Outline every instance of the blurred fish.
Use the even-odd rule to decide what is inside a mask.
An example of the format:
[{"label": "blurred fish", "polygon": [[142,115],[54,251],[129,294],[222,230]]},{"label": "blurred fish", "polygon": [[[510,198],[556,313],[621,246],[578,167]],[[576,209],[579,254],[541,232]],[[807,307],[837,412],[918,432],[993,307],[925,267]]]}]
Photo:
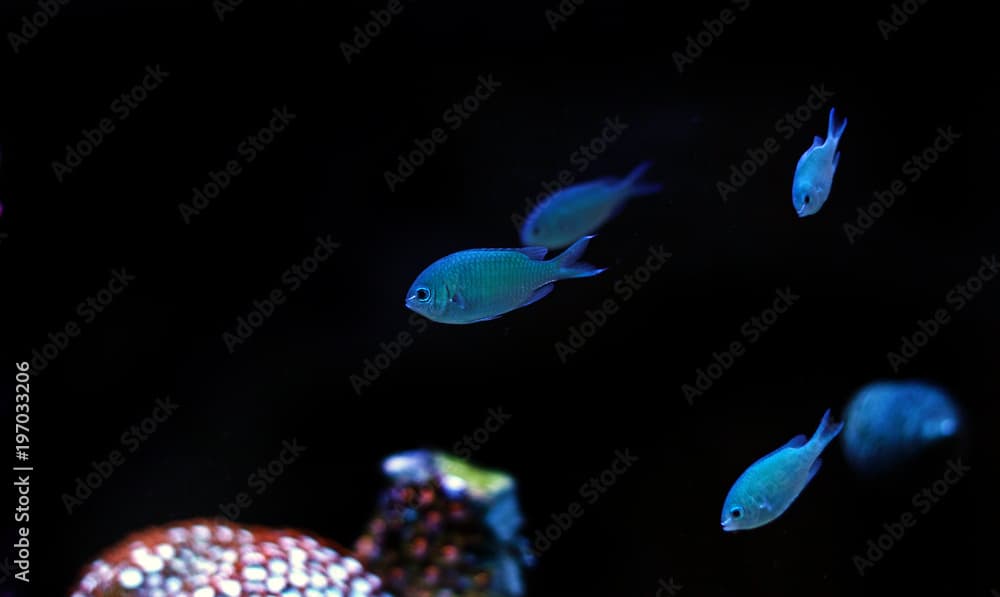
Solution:
[{"label": "blurred fish", "polygon": [[827,445],[842,429],[843,423],[832,423],[827,409],[818,428],[808,443],[804,435],[798,435],[781,447],[755,462],[740,476],[731,489],[725,501],[721,517],[723,531],[748,530],[762,526],[776,519],[787,509],[818,471],[822,463],[819,456]]},{"label": "blurred fish", "polygon": [[357,542],[356,549],[362,562],[386,580],[386,590],[402,597],[422,597],[430,595],[449,595],[457,597],[512,597],[525,594],[521,568],[531,562],[526,540],[517,533],[523,522],[513,478],[505,473],[480,468],[445,453],[419,450],[395,454],[384,461],[383,469],[390,481],[368,530]]},{"label": "blurred fish", "polygon": [[812,215],[818,212],[827,199],[832,187],[834,175],[839,162],[840,154],[836,148],[847,124],[846,117],[838,128],[835,124],[834,108],[829,115],[828,134],[826,141],[816,136],[812,145],[799,159],[794,175],[792,192],[793,206],[800,218]]},{"label": "blurred fish", "polygon": [[521,242],[526,246],[541,246],[552,249],[564,247],[584,236],[595,232],[622,209],[629,198],[656,193],[662,189],[662,185],[653,183],[640,183],[640,179],[650,166],[648,161],[637,166],[625,179],[606,178],[579,184],[554,193],[537,206],[526,219],[521,230]]},{"label": "blurred fish", "polygon": [[547,261],[543,260],[547,250],[541,247],[531,247],[516,249],[475,249],[458,252],[438,260],[423,271],[409,289],[405,301],[406,307],[436,322],[454,324],[466,324],[494,319],[505,313],[538,301],[549,294],[558,280],[594,276],[605,270],[579,261],[592,236],[587,236],[579,240],[557,257]]},{"label": "blurred fish", "polygon": [[902,464],[934,444],[957,435],[961,426],[960,413],[948,395],[941,389],[921,381],[878,381],[865,386],[857,392],[845,410],[845,428],[841,443],[847,462],[855,471],[866,474],[882,473]]}]

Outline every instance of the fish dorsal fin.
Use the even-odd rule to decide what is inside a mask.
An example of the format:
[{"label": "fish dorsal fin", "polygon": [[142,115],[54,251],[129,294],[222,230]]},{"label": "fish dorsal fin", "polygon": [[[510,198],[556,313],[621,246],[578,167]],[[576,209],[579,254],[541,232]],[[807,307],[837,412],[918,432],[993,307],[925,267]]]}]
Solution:
[{"label": "fish dorsal fin", "polygon": [[530,260],[539,261],[543,260],[549,250],[544,247],[523,247],[516,250],[528,256]]},{"label": "fish dorsal fin", "polygon": [[799,434],[794,437],[781,448],[799,448],[805,445],[807,441],[807,437],[803,434]]},{"label": "fish dorsal fin", "polygon": [[765,459],[779,452],[788,448],[799,448],[805,445],[807,441],[806,435],[799,434],[794,437],[786,443],[765,456],[761,460]]},{"label": "fish dorsal fin", "polygon": [[824,141],[821,137],[817,136],[815,136],[813,140],[813,145],[809,148],[812,149],[820,146],[823,145]]}]

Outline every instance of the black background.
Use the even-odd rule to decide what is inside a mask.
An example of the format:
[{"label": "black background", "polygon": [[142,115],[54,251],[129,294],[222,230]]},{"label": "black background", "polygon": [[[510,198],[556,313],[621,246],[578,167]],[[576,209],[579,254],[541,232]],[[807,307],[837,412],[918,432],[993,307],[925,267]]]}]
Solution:
[{"label": "black background", "polygon": [[[544,15],[555,3],[405,3],[405,9],[348,65],[340,46],[385,3],[245,2],[220,21],[210,4],[73,1],[17,53],[4,45],[0,91],[0,177],[6,397],[13,387],[14,367],[77,315],[77,305],[106,285],[112,269],[123,267],[137,279],[35,378],[32,387],[32,595],[63,595],[81,566],[129,531],[180,518],[218,515],[218,505],[247,489],[247,475],[279,454],[282,440],[295,438],[309,450],[239,518],[242,522],[301,527],[350,545],[371,513],[385,454],[421,446],[448,449],[485,422],[488,408],[500,406],[513,417],[474,454],[475,461],[516,475],[530,538],[575,500],[586,513],[545,553],[527,578],[529,595],[654,595],[659,580],[672,578],[690,595],[878,595],[918,590],[982,596],[997,584],[991,557],[976,545],[992,541],[996,515],[991,437],[996,423],[999,282],[992,282],[895,376],[885,356],[997,247],[995,105],[986,101],[995,68],[979,66],[987,40],[977,30],[990,17],[944,2],[929,2],[886,41],[875,24],[892,10],[884,1],[862,6],[753,3],[681,74],[671,58],[725,3],[653,8],[644,3],[587,0],[553,32]],[[562,282],[546,300],[483,325],[414,327],[401,301],[412,279],[432,261],[458,249],[517,245],[510,216],[569,164],[571,154],[616,115],[630,126],[578,179],[624,174],[642,160],[655,160],[649,179],[664,182],[663,194],[635,201],[592,242],[586,259],[611,269],[598,278]],[[826,407],[839,411],[858,386],[888,377],[929,379],[949,389],[970,416],[964,440],[887,483],[862,483],[845,465],[838,442],[829,447],[822,471],[781,519],[753,532],[726,535],[717,528],[722,499],[744,467],[798,433],[812,433]],[[825,135],[828,106],[849,118],[832,195],[818,215],[799,220],[790,205],[794,165],[814,135]],[[862,579],[851,560],[907,509],[912,495],[940,478],[952,453],[961,453],[974,469]],[[489,73],[503,85],[412,176],[390,193],[382,175]],[[231,355],[221,337],[328,233],[343,246]],[[69,516],[59,498],[166,394],[181,407]],[[553,348],[623,279],[659,244],[674,257],[564,365]],[[687,405],[680,390],[787,286],[802,297],[704,396]],[[186,225],[177,208],[283,105],[297,117],[202,213]],[[80,166],[58,183],[51,167],[153,64],[171,74]],[[849,243],[842,228],[948,125],[963,137],[855,243]],[[724,204],[714,185],[768,136],[778,136],[782,149]],[[403,330],[417,334],[414,343],[358,397],[348,380]],[[584,504],[578,489],[626,447],[640,459],[596,504]],[[787,141],[775,133],[775,122],[822,83],[836,95]],[[4,35],[38,9],[33,2],[6,1],[2,8]]]}]

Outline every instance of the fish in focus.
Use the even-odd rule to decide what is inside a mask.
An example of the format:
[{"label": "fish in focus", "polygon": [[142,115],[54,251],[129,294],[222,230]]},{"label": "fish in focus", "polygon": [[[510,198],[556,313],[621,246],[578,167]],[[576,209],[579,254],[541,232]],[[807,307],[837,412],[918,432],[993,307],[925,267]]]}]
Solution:
[{"label": "fish in focus", "polygon": [[383,469],[390,482],[365,533],[355,544],[361,561],[385,580],[385,590],[401,597],[422,597],[432,595],[451,595],[457,597],[516,597],[525,593],[521,570],[532,561],[526,541],[518,532],[523,522],[513,478],[502,472],[483,469],[445,453],[418,450],[392,455],[384,461]]},{"label": "fish in focus", "polygon": [[555,282],[564,279],[590,277],[599,274],[605,270],[579,261],[592,236],[588,236],[580,239],[558,256],[549,260],[544,260],[547,250],[542,247],[529,247],[517,249],[476,249],[461,251],[440,259],[425,269],[411,286],[404,301],[406,307],[436,322],[452,324],[465,324],[491,320],[515,309],[529,305],[545,297],[553,290]]},{"label": "fish in focus", "polygon": [[841,438],[841,445],[848,464],[857,472],[873,475],[884,473],[904,463],[937,443],[957,436],[961,428],[961,416],[953,401],[942,389],[920,381],[878,381],[861,388],[850,401],[844,413],[845,428]]},{"label": "fish in focus", "polygon": [[184,521],[135,533],[106,550],[85,569],[79,581],[70,593],[71,597],[195,597],[257,595],[307,595],[314,594],[388,597],[381,579],[366,568],[348,552],[331,542],[291,530],[238,525],[229,522],[204,519]]},{"label": "fish in focus", "polygon": [[798,435],[781,447],[756,461],[739,477],[727,495],[721,515],[721,526],[724,531],[748,530],[762,526],[776,519],[787,509],[818,471],[823,461],[819,457],[824,449],[842,429],[844,423],[833,423],[827,409],[816,432],[807,442],[805,435]]},{"label": "fish in focus", "polygon": [[825,140],[815,137],[811,146],[799,159],[794,175],[792,192],[793,206],[800,218],[816,214],[826,201],[832,188],[833,178],[839,162],[840,154],[837,150],[838,143],[847,125],[846,117],[838,128],[835,123],[835,110],[831,108],[829,116],[828,135]]},{"label": "fish in focus", "polygon": [[532,210],[521,227],[521,241],[524,246],[540,246],[552,249],[568,246],[579,238],[594,233],[606,222],[619,212],[630,198],[657,193],[662,190],[662,184],[644,183],[639,180],[651,165],[645,161],[623,179],[605,178],[575,185],[557,192],[547,198]]}]

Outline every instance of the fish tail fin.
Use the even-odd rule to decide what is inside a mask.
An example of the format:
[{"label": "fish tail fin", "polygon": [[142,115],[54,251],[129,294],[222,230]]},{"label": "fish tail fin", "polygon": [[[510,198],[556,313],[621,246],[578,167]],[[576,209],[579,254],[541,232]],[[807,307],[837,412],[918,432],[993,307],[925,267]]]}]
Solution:
[{"label": "fish tail fin", "polygon": [[824,414],[820,424],[810,441],[810,442],[820,453],[839,433],[843,427],[843,422],[833,422],[829,408]]},{"label": "fish tail fin", "polygon": [[598,268],[588,263],[579,261],[594,235],[590,235],[583,237],[576,241],[560,255],[554,259],[556,270],[556,275],[558,279],[580,278],[594,276],[603,272],[607,268]]},{"label": "fish tail fin", "polygon": [[654,194],[662,191],[664,185],[657,183],[641,182],[640,179],[652,165],[652,161],[644,161],[632,170],[621,182],[621,187],[628,196],[638,196]]},{"label": "fish tail fin", "polygon": [[838,142],[845,130],[848,121],[845,117],[838,127],[836,123],[835,108],[831,108],[829,115],[828,134],[828,141],[832,139],[834,143]]}]

